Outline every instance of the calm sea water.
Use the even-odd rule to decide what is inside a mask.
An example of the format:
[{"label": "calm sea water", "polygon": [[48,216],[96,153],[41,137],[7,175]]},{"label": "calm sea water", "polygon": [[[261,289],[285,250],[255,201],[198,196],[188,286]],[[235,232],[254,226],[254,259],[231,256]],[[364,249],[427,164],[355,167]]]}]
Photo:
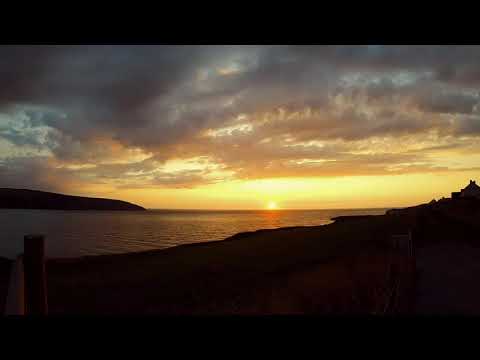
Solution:
[{"label": "calm sea water", "polygon": [[0,256],[12,258],[23,251],[23,238],[25,234],[38,233],[46,235],[46,252],[49,257],[72,257],[88,255],[134,252],[153,249],[160,249],[190,243],[220,240],[240,232],[289,226],[301,226],[322,225],[330,223],[332,217],[344,215],[377,214],[384,214],[386,209],[340,210],[287,210],[265,211],[208,211],[174,210],[150,210],[143,212],[87,211],[21,210],[0,209]]}]

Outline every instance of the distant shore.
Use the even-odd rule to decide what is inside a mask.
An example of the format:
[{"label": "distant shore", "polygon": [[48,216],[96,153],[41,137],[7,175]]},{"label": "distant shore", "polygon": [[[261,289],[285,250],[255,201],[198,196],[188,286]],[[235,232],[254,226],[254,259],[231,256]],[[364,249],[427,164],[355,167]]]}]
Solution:
[{"label": "distant shore", "polygon": [[24,189],[0,188],[0,208],[5,209],[30,209],[53,210],[118,210],[141,211],[147,210],[142,207],[125,201],[109,199],[74,196],[48,192]]}]

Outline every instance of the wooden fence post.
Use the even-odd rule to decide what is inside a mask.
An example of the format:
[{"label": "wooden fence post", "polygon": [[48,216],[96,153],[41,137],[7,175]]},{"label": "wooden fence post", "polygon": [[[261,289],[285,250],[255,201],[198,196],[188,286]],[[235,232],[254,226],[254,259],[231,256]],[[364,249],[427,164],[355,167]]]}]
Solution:
[{"label": "wooden fence post", "polygon": [[47,315],[48,311],[47,296],[45,267],[44,248],[44,235],[26,235],[24,238],[24,255],[23,260],[24,264],[25,288],[25,311],[26,315]]}]

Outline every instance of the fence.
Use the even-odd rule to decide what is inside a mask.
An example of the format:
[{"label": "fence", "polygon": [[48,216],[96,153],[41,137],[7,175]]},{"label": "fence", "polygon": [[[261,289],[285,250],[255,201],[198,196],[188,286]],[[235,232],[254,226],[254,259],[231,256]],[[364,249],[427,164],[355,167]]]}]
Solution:
[{"label": "fence", "polygon": [[396,235],[391,235],[392,247],[393,249],[387,271],[387,278],[388,290],[387,300],[383,312],[385,314],[393,314],[400,313],[412,310],[414,297],[415,280],[416,266],[415,249],[411,230],[408,234]]},{"label": "fence", "polygon": [[44,246],[44,236],[40,235],[28,235],[24,237],[24,253],[18,256],[12,265],[8,291],[5,308],[5,315],[48,315],[48,310]]}]

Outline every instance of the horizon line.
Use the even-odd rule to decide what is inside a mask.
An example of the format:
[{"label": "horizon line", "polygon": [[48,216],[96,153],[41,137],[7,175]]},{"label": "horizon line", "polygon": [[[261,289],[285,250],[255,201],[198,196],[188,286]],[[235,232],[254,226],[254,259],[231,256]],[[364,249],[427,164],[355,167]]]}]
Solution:
[{"label": "horizon line", "polygon": [[181,211],[266,211],[270,212],[285,211],[306,211],[329,210],[380,210],[398,208],[404,208],[409,206],[400,206],[394,207],[388,206],[390,207],[363,207],[341,208],[279,208],[275,209],[259,208],[230,209],[212,208],[144,208],[147,210],[165,210],[170,211],[174,210]]}]

